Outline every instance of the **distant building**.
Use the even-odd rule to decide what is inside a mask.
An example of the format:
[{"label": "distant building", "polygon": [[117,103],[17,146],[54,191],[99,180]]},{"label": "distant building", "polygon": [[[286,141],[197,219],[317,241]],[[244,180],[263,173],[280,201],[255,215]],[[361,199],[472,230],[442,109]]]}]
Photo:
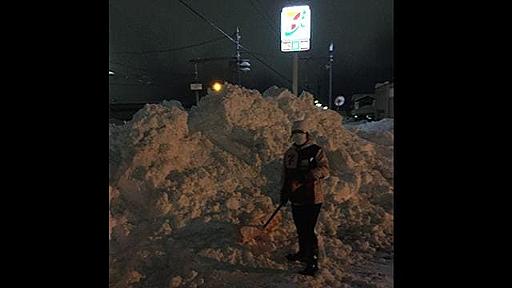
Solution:
[{"label": "distant building", "polygon": [[374,94],[370,94],[355,94],[352,96],[353,108],[351,112],[352,115],[357,118],[370,118],[375,119],[376,110],[375,109],[375,98]]},{"label": "distant building", "polygon": [[383,83],[377,83],[375,87],[375,101],[376,117],[377,119],[388,118],[394,118],[394,91],[393,82],[387,81]]},{"label": "distant building", "polygon": [[351,111],[351,115],[359,119],[378,120],[385,118],[394,118],[394,106],[393,102],[394,94],[393,83],[388,81],[381,83],[377,83],[375,86],[375,93],[371,94],[368,93],[364,94],[355,94],[352,96],[353,108]]}]

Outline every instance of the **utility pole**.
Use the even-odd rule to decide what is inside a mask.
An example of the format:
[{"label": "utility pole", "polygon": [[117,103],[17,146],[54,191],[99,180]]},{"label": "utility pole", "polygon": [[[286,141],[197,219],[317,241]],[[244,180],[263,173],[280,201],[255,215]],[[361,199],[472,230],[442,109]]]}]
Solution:
[{"label": "utility pole", "polygon": [[311,59],[307,58],[306,57],[304,65],[305,69],[303,69],[305,75],[304,79],[304,87],[306,91],[311,92],[310,85],[309,86],[308,68],[309,60]]},{"label": "utility pole", "polygon": [[236,53],[235,55],[236,59],[237,75],[238,79],[237,80],[237,84],[241,86],[241,80],[240,61],[240,39],[241,39],[239,27],[237,25],[235,38],[236,42]]},{"label": "utility pole", "polygon": [[233,75],[234,81],[235,82],[240,86],[242,85],[241,80],[241,74],[244,73],[251,71],[251,67],[250,60],[247,58],[241,58],[240,50],[241,46],[240,41],[241,37],[239,27],[237,26],[235,37],[236,50],[235,56],[231,58],[235,61],[234,69],[237,69],[236,74]]},{"label": "utility pole", "polygon": [[[196,62],[194,62],[194,77],[195,83],[199,83],[198,70],[198,63]],[[199,90],[195,90],[196,104],[197,106],[199,102]]]},{"label": "utility pole", "polygon": [[293,55],[292,80],[292,90],[294,95],[298,96],[298,71],[299,61],[298,52],[294,52]]},{"label": "utility pole", "polygon": [[329,47],[329,89],[329,104],[328,106],[330,110],[332,106],[332,77],[333,63],[334,59],[333,58],[334,46],[332,40]]}]

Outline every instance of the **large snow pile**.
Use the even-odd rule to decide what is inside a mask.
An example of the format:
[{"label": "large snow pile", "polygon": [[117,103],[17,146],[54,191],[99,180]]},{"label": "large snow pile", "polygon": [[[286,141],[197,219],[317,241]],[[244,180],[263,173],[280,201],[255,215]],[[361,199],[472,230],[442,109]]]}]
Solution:
[{"label": "large snow pile", "polygon": [[[393,169],[391,156],[380,152],[376,145],[357,136],[343,127],[341,116],[335,112],[317,109],[313,104],[314,97],[306,92],[298,98],[282,88],[266,91],[264,97],[257,91],[227,84],[223,95],[209,95],[201,99],[199,106],[187,112],[176,102],[146,105],[125,125],[110,125],[110,251],[110,287],[390,287],[390,279],[379,273],[357,273],[356,269],[381,252],[392,253],[392,221]],[[241,244],[239,228],[249,225],[261,225],[278,205],[282,156],[290,144],[291,124],[297,119],[308,119],[313,140],[324,148],[330,164],[331,176],[323,181],[325,200],[317,227],[321,248],[321,272],[314,278],[296,274],[301,265],[287,263],[284,255],[296,249],[296,236],[289,206],[278,213],[265,237]]]},{"label": "large snow pile", "polygon": [[379,121],[369,122],[359,122],[347,123],[343,126],[351,131],[355,133],[362,138],[376,143],[382,145],[389,146],[393,146],[394,134],[394,120],[390,118],[385,118]]}]

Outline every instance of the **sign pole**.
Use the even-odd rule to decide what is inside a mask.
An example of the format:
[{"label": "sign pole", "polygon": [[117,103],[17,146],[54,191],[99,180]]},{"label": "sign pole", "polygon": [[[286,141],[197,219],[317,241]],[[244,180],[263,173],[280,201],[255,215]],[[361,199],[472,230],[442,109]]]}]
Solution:
[{"label": "sign pole", "polygon": [[299,60],[298,53],[296,52],[294,53],[293,54],[293,68],[292,74],[293,84],[292,88],[293,92],[294,95],[298,96],[298,72]]},{"label": "sign pole", "polygon": [[281,52],[289,52],[293,53],[292,62],[292,93],[298,96],[298,86],[299,52],[310,50],[311,26],[311,11],[309,5],[302,5],[300,6],[291,6],[283,7],[281,11]]}]

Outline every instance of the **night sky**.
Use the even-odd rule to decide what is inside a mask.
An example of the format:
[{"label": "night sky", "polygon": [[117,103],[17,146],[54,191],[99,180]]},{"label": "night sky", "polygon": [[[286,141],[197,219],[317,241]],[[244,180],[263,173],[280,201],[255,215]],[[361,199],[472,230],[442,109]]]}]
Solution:
[{"label": "night sky", "polygon": [[[199,57],[229,57],[235,54],[235,45],[216,30],[191,12],[177,0],[110,0],[109,39],[109,68],[117,74],[110,78],[110,97],[115,98],[118,103],[127,102],[159,101],[165,99],[178,99],[188,106],[193,103],[194,98],[188,86],[193,79],[193,66],[188,60]],[[321,102],[327,104],[328,94],[328,72],[325,68],[330,40],[335,44],[335,56],[333,86],[333,98],[337,95],[349,96],[355,93],[373,92],[375,83],[393,79],[393,0],[322,0],[324,1],[308,1],[312,11],[312,28],[311,51],[300,53],[300,57],[312,56],[312,60],[300,60],[299,87],[306,87],[319,98]],[[241,33],[241,43],[291,81],[292,63],[291,54],[280,52],[280,11],[289,1],[259,0],[187,0],[186,2],[231,36],[239,25]],[[249,55],[242,54],[251,60],[252,71],[242,76],[243,86],[263,91],[274,84],[291,90],[291,85]],[[227,60],[207,63],[199,65],[200,80],[205,84],[214,79],[232,81]],[[205,42],[200,46],[186,47]]]}]

